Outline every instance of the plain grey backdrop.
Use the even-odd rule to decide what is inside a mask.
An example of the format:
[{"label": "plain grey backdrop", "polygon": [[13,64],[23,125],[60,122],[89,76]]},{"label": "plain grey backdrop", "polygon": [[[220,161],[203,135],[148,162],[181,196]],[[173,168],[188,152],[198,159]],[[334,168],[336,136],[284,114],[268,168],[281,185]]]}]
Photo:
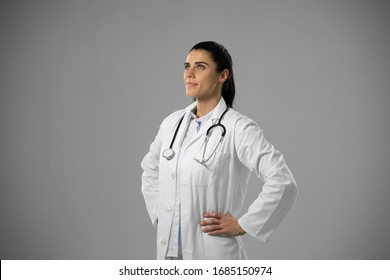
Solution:
[{"label": "plain grey backdrop", "polygon": [[[188,50],[199,41],[214,40],[224,44],[233,57],[237,91],[235,108],[256,121],[263,129],[268,140],[283,153],[301,191],[295,206],[269,243],[265,244],[245,235],[244,240],[250,259],[390,259],[389,183],[390,149],[390,35],[390,2],[376,0],[356,1],[336,0],[326,1],[300,0],[294,1],[206,0],[188,1],[172,0],[104,1],[2,0],[0,4],[0,223],[0,259],[155,259],[155,233],[148,216],[141,192],[141,161],[154,137],[163,118],[173,111],[186,107],[191,101],[185,94],[182,78],[183,66]],[[247,207],[260,188],[259,181],[254,176],[250,181]]]}]

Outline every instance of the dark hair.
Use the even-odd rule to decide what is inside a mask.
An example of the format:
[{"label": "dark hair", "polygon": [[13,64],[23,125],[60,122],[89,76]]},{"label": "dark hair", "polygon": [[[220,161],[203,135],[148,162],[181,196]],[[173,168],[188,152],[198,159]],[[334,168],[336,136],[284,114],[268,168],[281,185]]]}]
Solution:
[{"label": "dark hair", "polygon": [[190,51],[195,50],[204,50],[210,53],[213,60],[217,66],[217,71],[221,72],[226,69],[230,70],[229,71],[229,75],[228,79],[224,83],[222,89],[222,96],[229,107],[232,107],[235,95],[235,86],[233,72],[233,65],[231,57],[229,53],[225,48],[225,47],[218,43],[213,41],[204,41],[206,42],[201,42],[192,47]]}]

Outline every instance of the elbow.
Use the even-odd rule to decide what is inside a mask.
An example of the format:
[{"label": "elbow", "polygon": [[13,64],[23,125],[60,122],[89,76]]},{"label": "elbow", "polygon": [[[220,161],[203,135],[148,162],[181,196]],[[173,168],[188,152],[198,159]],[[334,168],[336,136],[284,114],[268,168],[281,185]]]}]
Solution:
[{"label": "elbow", "polygon": [[291,178],[288,183],[285,187],[285,191],[289,194],[289,198],[290,197],[293,204],[294,204],[299,192],[297,184],[293,177]]}]

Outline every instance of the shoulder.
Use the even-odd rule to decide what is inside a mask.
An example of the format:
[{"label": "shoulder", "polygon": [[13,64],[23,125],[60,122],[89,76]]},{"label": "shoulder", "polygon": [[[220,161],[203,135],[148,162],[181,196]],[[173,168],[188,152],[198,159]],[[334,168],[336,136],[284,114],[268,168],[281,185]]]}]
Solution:
[{"label": "shoulder", "polygon": [[232,134],[231,136],[234,140],[234,144],[238,153],[241,154],[246,151],[251,153],[256,150],[262,150],[266,145],[263,131],[257,123],[251,118],[236,111],[232,110],[231,117],[230,126],[231,124],[230,130]]},{"label": "shoulder", "polygon": [[247,116],[231,108],[229,111],[229,114],[226,114],[226,119],[227,123],[232,126],[235,131],[241,131],[250,128],[255,128],[260,130],[259,126],[254,120]]},{"label": "shoulder", "polygon": [[186,112],[185,109],[180,109],[170,114],[166,117],[164,119],[161,124],[162,127],[167,125],[171,125],[172,123],[176,123],[185,113]]}]

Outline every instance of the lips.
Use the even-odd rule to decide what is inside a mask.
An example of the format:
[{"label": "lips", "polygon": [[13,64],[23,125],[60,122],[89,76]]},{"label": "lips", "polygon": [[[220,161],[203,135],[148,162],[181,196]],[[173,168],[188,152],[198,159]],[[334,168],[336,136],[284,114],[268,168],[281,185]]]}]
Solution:
[{"label": "lips", "polygon": [[186,82],[186,86],[197,86],[198,84],[194,82]]}]

